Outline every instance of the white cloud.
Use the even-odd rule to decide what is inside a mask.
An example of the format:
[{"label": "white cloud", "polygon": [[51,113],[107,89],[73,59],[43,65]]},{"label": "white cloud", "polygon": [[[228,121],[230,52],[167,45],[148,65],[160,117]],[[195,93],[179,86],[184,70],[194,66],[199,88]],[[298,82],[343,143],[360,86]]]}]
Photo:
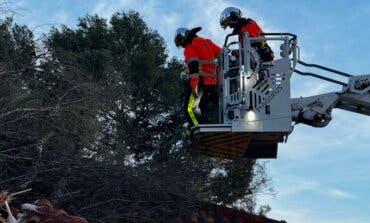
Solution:
[{"label": "white cloud", "polygon": [[315,83],[312,81],[307,81],[303,84],[302,88],[301,92],[300,90],[301,95],[310,96],[317,95],[330,92],[332,86],[327,82],[321,81],[317,81],[319,82]]},{"label": "white cloud", "polygon": [[132,5],[136,4],[135,3],[135,1],[131,0],[124,0],[110,1],[100,0],[95,6],[92,11],[92,13],[95,13],[99,15],[107,18],[111,16],[114,13],[118,11],[123,10],[132,9]]},{"label": "white cloud", "polygon": [[55,14],[55,19],[58,25],[64,24],[65,25],[69,23],[69,18],[68,13],[67,13],[63,10],[61,10]]},{"label": "white cloud", "polygon": [[289,222],[309,223],[314,222],[323,223],[366,222],[366,220],[353,218],[339,217],[340,216],[346,216],[345,211],[338,208],[333,209],[331,206],[320,207],[320,200],[316,203],[311,201],[307,201],[305,197],[313,197],[313,200],[318,197],[322,197],[329,203],[335,202],[340,203],[344,201],[351,202],[358,199],[357,195],[350,192],[327,185],[314,178],[309,179],[301,176],[293,175],[287,173],[281,170],[276,170],[273,180],[279,185],[279,190],[277,196],[269,196],[262,194],[259,195],[258,200],[258,204],[268,204],[272,206],[272,211],[268,213],[268,217],[279,220],[286,220]]},{"label": "white cloud", "polygon": [[281,173],[280,169],[279,171],[274,171],[275,178],[274,183],[278,184],[280,188],[278,192],[276,197],[266,195],[262,194],[259,195],[260,201],[265,202],[269,201],[272,202],[276,200],[289,200],[300,197],[303,195],[309,195],[324,196],[330,199],[348,199],[352,200],[357,199],[357,195],[351,192],[340,189],[336,187],[332,187],[325,182],[321,182],[318,178],[310,178],[287,173],[285,172]]},{"label": "white cloud", "polygon": [[357,196],[351,193],[347,192],[344,191],[339,189],[333,188],[334,189],[330,189],[327,191],[327,195],[334,198],[341,199],[356,199],[357,197]]},{"label": "white cloud", "polygon": [[[350,217],[343,217],[342,214],[348,210],[342,210],[328,213],[320,212],[318,213],[308,208],[302,208],[292,207],[290,208],[276,208],[275,212],[267,215],[269,217],[274,219],[283,220],[287,220],[287,222],[298,223],[310,223],[314,222],[317,223],[364,223],[368,222],[367,219],[362,219],[356,216]],[[314,203],[313,206],[317,206]]]},{"label": "white cloud", "polygon": [[301,209],[296,208],[292,210],[287,208],[274,208],[272,213],[268,214],[268,217],[270,217],[277,220],[286,220],[293,223],[295,222],[300,223],[305,223],[303,222],[307,219],[306,215],[307,217],[310,213],[308,210],[300,208]]},{"label": "white cloud", "polygon": [[345,142],[338,140],[338,134],[334,133],[335,128],[331,126],[323,128],[315,128],[301,124],[295,126],[293,133],[289,137],[287,143],[279,144],[279,150],[278,159],[282,159],[288,162],[294,162],[294,164],[299,164],[296,162],[303,161],[313,159],[324,152],[327,153],[331,151],[334,153],[344,146]]},{"label": "white cloud", "polygon": [[[220,27],[219,22],[219,17],[224,8],[232,5],[229,1],[222,0],[208,1],[204,0],[202,1],[196,1],[192,7],[191,12],[190,18],[194,18],[187,22],[186,26],[190,27],[201,26],[203,27],[203,32],[205,36],[211,39],[220,45],[223,43],[225,36],[231,30],[224,30]],[[207,10],[204,10],[204,5],[207,5]],[[241,9],[244,11],[245,9]]]}]

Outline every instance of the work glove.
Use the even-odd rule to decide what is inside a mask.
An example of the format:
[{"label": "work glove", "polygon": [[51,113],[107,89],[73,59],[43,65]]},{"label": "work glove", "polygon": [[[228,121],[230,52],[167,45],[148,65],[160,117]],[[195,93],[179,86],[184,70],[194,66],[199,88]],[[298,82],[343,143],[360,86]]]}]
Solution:
[{"label": "work glove", "polygon": [[195,98],[199,97],[198,91],[198,87],[196,87],[192,89],[192,94]]}]

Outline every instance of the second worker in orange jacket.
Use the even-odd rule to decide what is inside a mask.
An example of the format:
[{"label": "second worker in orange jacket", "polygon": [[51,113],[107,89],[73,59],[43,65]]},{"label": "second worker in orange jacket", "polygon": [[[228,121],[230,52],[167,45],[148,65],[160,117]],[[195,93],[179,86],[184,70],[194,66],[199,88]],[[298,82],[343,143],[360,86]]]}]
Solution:
[{"label": "second worker in orange jacket", "polygon": [[[257,37],[263,35],[263,31],[257,23],[253,20],[249,18],[243,18],[240,9],[233,7],[227,7],[222,11],[220,18],[220,24],[222,28],[229,27],[233,29],[233,33],[239,35],[239,42],[243,43],[243,34],[247,32],[249,37]],[[251,44],[257,51],[260,56],[260,59],[264,62],[270,61],[274,59],[274,53],[266,42],[265,40],[257,42]]]},{"label": "second worker in orange jacket", "polygon": [[199,96],[198,93],[199,88],[202,88],[203,94],[199,104],[202,115],[201,121],[205,122],[209,117],[210,112],[208,108],[211,103],[216,110],[218,107],[218,96],[216,88],[216,84],[217,80],[216,75],[216,71],[215,58],[221,53],[222,49],[210,40],[196,35],[201,29],[201,27],[197,27],[190,30],[186,28],[180,28],[176,30],[175,41],[176,46],[184,48],[184,58],[189,76],[189,82],[186,87],[185,94],[185,101],[184,106],[185,114],[190,125],[190,127],[199,124],[199,123],[194,114],[193,109],[195,98]]}]

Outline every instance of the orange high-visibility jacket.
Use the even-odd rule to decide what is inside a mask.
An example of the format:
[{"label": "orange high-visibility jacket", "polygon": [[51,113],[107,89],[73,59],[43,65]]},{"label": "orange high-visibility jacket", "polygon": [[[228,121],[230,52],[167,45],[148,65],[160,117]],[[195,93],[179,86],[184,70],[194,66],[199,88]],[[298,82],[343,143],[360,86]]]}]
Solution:
[{"label": "orange high-visibility jacket", "polygon": [[[263,31],[260,27],[254,20],[250,19],[244,19],[243,21],[244,25],[240,28],[239,37],[239,42],[243,43],[243,32],[247,32],[249,37],[256,37],[260,36],[263,32]],[[258,42],[252,43],[252,46],[256,47],[259,52],[261,57],[263,61],[269,61],[274,59],[274,54],[270,47],[268,45],[265,40],[260,41],[262,42]]]},{"label": "orange high-visibility jacket", "polygon": [[251,19],[247,19],[248,23],[241,28],[241,32],[248,32],[249,36],[252,37],[258,37],[263,31],[260,27],[255,21]]},{"label": "orange high-visibility jacket", "polygon": [[199,81],[199,76],[203,77],[203,85],[215,85],[217,80],[216,79],[216,71],[215,58],[221,53],[222,49],[210,40],[197,36],[192,40],[191,44],[186,45],[184,50],[184,54],[185,60],[186,65],[193,61],[198,61],[200,66],[199,67],[199,72],[197,73],[190,74],[190,85],[192,89],[197,88]]}]

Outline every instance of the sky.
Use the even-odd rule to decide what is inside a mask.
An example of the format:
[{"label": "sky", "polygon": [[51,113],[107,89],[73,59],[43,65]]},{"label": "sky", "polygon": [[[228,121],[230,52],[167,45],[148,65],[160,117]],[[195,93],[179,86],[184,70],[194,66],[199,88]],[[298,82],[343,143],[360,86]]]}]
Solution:
[{"label": "sky", "polygon": [[[301,59],[307,62],[325,65],[357,75],[370,73],[370,1],[359,0],[355,1],[341,0],[332,1],[294,0],[205,0],[194,1],[182,0],[173,1],[146,0],[16,0],[17,7],[22,9],[16,14],[16,22],[25,24],[40,35],[48,31],[51,26],[58,26],[64,24],[74,28],[78,17],[88,14],[96,14],[107,18],[115,12],[133,10],[138,11],[151,28],[157,30],[165,39],[170,56],[182,57],[182,51],[174,46],[173,39],[176,28],[202,26],[202,30],[199,34],[213,40],[221,46],[225,36],[231,30],[224,30],[219,27],[219,16],[224,8],[230,6],[239,7],[245,16],[255,19],[266,32],[290,32],[298,35],[298,44],[301,50]],[[258,198],[258,205],[269,204],[273,210],[268,213],[268,217],[284,220],[290,223],[366,223],[370,217],[370,156],[370,117],[343,111],[335,110],[333,114],[333,121],[326,127],[320,129],[302,125],[296,125],[287,143],[279,146],[278,159],[268,161],[267,166],[276,192],[275,196],[260,194]],[[307,77],[300,77],[294,74],[292,78],[292,97],[307,96],[341,90],[338,86]]]}]

